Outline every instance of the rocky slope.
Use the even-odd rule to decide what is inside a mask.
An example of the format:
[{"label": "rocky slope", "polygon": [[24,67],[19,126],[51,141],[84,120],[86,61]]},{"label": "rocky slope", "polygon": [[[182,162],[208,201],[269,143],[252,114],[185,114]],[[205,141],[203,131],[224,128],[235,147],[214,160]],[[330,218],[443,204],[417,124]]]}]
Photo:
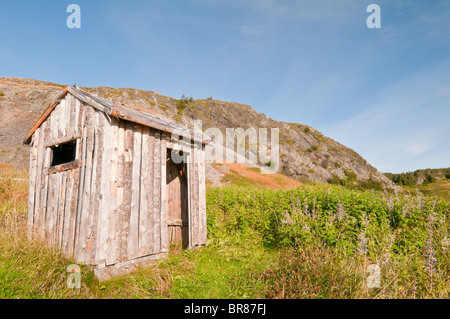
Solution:
[{"label": "rocky slope", "polygon": [[[225,102],[211,99],[189,99],[179,100],[165,96],[153,91],[145,91],[129,88],[119,88],[97,87],[83,89],[101,97],[129,105],[137,106],[173,119],[192,128],[195,120],[202,119],[202,129],[219,128],[225,137],[225,128],[279,128],[280,136],[280,161],[279,172],[299,180],[308,180],[318,182],[326,182],[331,179],[338,180],[352,179],[356,181],[365,181],[371,179],[390,187],[394,184],[354,151],[324,135],[311,127],[296,123],[287,123],[274,120],[261,113],[256,112],[251,106],[232,102]],[[0,162],[6,162],[21,166],[28,166],[28,147],[21,144],[24,138],[53,98],[65,85],[56,84],[34,80],[2,77],[0,81]],[[207,175],[212,179],[217,175],[212,166],[208,165]]]}]

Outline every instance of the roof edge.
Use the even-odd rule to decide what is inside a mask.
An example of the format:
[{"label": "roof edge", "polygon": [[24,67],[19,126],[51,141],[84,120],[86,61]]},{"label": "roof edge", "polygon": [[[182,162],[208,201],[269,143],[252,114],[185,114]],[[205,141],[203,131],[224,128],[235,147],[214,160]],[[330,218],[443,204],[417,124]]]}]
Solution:
[{"label": "roof edge", "polygon": [[101,98],[96,98],[89,93],[76,87],[66,86],[54,99],[50,105],[46,109],[23,142],[23,144],[30,144],[32,136],[53,110],[61,101],[69,93],[78,99],[96,109],[105,113],[110,116],[112,116],[150,127],[154,128],[161,131],[178,134],[180,136],[186,137],[195,142],[200,142],[203,144],[211,144],[211,138],[202,132],[195,132],[186,127],[184,127],[175,122],[171,123],[163,120],[151,114],[144,111],[138,110]]},{"label": "roof edge", "polygon": [[26,138],[23,142],[23,144],[30,144],[31,140],[31,138],[34,133],[40,126],[52,111],[60,102],[63,98],[64,99],[69,90],[69,86],[68,86],[62,90],[54,99],[50,104],[45,110],[43,114],[39,119],[37,123],[35,124]]}]

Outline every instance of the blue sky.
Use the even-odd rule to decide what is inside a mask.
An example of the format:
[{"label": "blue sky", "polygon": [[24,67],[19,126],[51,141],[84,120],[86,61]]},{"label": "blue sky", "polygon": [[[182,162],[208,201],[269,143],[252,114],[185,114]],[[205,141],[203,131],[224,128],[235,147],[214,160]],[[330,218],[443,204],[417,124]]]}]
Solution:
[{"label": "blue sky", "polygon": [[[400,172],[426,168],[450,167],[450,0],[423,1],[405,0],[386,1],[369,0],[138,0],[52,1],[22,0],[2,3],[0,14],[0,76],[21,77],[82,86],[134,87],[178,98],[183,94],[197,98],[212,98],[249,104],[257,110],[277,120],[307,124],[321,131],[326,135],[354,149],[381,171]],[[81,29],[70,29],[66,27],[67,7],[72,2],[81,7]],[[373,2],[381,7],[381,29],[368,29],[366,7]]]}]

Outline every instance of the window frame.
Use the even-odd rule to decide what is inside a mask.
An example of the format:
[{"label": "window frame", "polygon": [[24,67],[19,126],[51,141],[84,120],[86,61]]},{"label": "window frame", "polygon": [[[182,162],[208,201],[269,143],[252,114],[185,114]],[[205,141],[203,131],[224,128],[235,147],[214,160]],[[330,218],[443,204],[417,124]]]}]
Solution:
[{"label": "window frame", "polygon": [[[53,143],[46,145],[47,152],[47,163],[46,168],[47,166],[46,173],[48,174],[52,174],[65,171],[70,170],[81,167],[81,161],[79,151],[81,141],[80,137],[73,136],[53,141]],[[52,165],[54,148],[66,144],[71,143],[75,141],[75,159],[69,162],[63,163],[56,165]]]}]

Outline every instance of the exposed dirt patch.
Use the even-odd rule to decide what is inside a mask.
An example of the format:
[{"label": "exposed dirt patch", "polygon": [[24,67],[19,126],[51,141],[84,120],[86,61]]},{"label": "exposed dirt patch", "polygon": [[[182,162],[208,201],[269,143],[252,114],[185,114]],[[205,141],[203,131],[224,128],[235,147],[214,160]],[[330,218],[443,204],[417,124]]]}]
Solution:
[{"label": "exposed dirt patch", "polygon": [[249,167],[245,165],[236,163],[225,163],[221,165],[214,165],[215,168],[226,176],[233,173],[235,174],[239,174],[251,180],[255,184],[260,185],[265,187],[276,188],[280,188],[285,189],[297,187],[301,185],[301,183],[290,177],[286,176],[282,174],[261,174],[259,168]]}]

